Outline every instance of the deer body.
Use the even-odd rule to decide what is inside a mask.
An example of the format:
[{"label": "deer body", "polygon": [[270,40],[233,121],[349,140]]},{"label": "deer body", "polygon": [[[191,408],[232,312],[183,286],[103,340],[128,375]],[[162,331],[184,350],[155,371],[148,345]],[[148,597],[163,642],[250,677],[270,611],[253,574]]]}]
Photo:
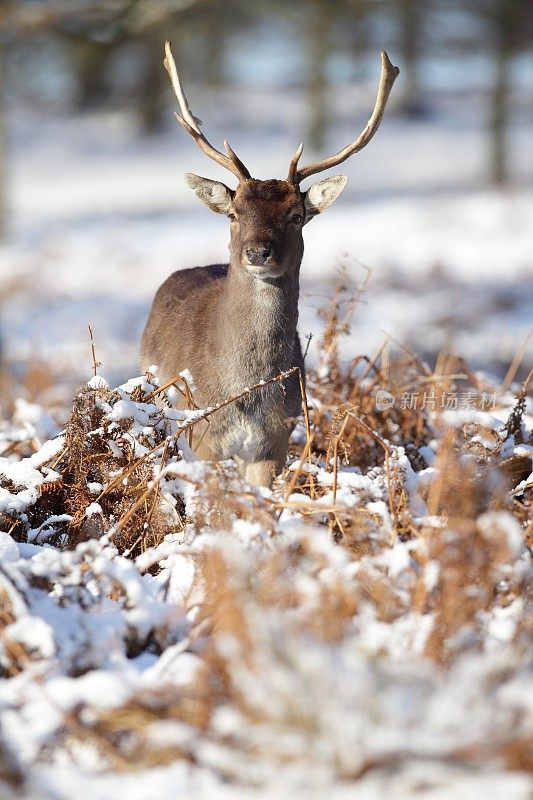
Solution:
[{"label": "deer body", "polygon": [[[308,176],[341,162],[366,145],[378,126],[397,71],[382,51],[382,73],[375,110],[360,138],[336,155],[298,170],[301,145],[291,161],[287,180],[255,180],[225,141],[226,155],[215,149],[202,134],[181,87],[168,41],[165,62],[182,112],[176,118],[208,156],[231,171],[240,181],[235,191],[220,182],[189,174],[185,178],[200,200],[216,212],[231,219],[230,264],[193,268],[173,273],[157,291],[141,341],[141,365],[144,370],[157,364],[162,385],[171,381],[185,369],[191,370],[197,389],[196,402],[203,407],[219,404],[257,383],[268,380],[294,367],[305,370],[297,329],[300,268],[303,254],[303,226],[337,199],[348,179],[343,176],[327,177],[302,192],[300,182]],[[293,372],[282,384],[274,382],[229,404],[211,416],[209,425],[202,431],[195,425],[193,446],[201,457],[218,460],[234,457],[244,478],[257,485],[269,485],[285,464],[290,431],[301,408],[299,375]]]},{"label": "deer body", "polygon": [[[161,383],[165,383],[187,368],[192,372],[197,389],[195,400],[202,407],[210,406],[241,393],[244,389],[295,367],[304,368],[300,341],[296,328],[298,316],[299,264],[295,266],[295,273],[284,280],[268,282],[243,274],[230,264],[194,268],[173,273],[157,292],[141,342],[141,366],[146,371],[151,364],[158,364]],[[268,484],[284,467],[292,419],[300,413],[301,402],[298,376],[294,373],[285,380],[282,388],[277,382],[250,394],[218,411],[212,416],[207,430],[197,425],[196,440],[203,436],[198,454],[212,460],[236,458],[245,477],[253,483]]]}]

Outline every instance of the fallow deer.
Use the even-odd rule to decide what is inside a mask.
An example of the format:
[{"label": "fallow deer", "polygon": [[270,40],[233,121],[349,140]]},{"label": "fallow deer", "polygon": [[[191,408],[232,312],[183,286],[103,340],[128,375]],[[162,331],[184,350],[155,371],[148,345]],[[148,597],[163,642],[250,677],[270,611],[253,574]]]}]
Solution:
[{"label": "fallow deer", "polygon": [[[225,140],[226,155],[210,144],[200,129],[201,122],[193,116],[179,79],[169,41],[165,44],[165,62],[180,109],[177,120],[207,156],[230,171],[239,180],[235,190],[220,182],[188,173],[185,180],[205,205],[230,219],[230,263],[175,271],[157,291],[141,341],[141,365],[143,370],[158,364],[160,382],[167,383],[185,369],[191,370],[197,389],[196,401],[203,407],[217,404],[255,384],[296,367],[304,373],[302,351],[297,331],[300,267],[304,249],[302,227],[332,204],[347,184],[346,176],[326,177],[302,192],[299,184],[310,176],[338,165],[367,145],[377,130],[399,69],[393,66],[384,50],[381,54],[381,76],[374,110],[361,135],[337,154],[299,168],[303,145],[299,146],[290,163],[287,180],[255,180]],[[275,382],[228,405],[211,416],[208,429],[192,443],[200,457],[215,460],[234,458],[243,477],[254,485],[269,485],[285,464],[291,427],[302,406],[298,373],[294,370],[281,387]]]}]

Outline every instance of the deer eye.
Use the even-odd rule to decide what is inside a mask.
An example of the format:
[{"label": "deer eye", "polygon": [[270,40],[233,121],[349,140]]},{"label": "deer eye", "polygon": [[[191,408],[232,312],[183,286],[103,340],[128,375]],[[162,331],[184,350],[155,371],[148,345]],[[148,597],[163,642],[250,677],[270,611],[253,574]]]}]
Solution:
[{"label": "deer eye", "polygon": [[235,221],[236,220],[236,216],[233,212],[229,212],[227,215],[228,217],[231,221]]},{"label": "deer eye", "polygon": [[302,220],[302,215],[298,213],[294,213],[296,214],[293,214],[290,221],[295,224],[297,224],[301,222]]}]

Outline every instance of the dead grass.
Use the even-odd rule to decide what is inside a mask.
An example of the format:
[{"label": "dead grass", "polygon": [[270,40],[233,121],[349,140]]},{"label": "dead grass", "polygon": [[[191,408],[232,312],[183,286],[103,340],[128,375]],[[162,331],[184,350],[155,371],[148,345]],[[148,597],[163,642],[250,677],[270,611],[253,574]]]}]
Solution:
[{"label": "dead grass", "polygon": [[[308,375],[309,420],[300,428],[304,436],[290,445],[293,464],[278,481],[274,497],[266,498],[243,486],[232,472],[216,465],[207,467],[202,481],[183,476],[196,490],[198,501],[193,512],[178,494],[170,515],[157,474],[180,461],[177,440],[161,410],[155,410],[142,433],[133,430],[133,419],[125,417],[110,426],[110,413],[125,397],[105,387],[84,387],[75,397],[61,452],[48,462],[49,473],[28,515],[0,514],[1,526],[23,542],[37,529],[44,530],[50,517],[65,517],[65,521],[49,526],[48,542],[67,550],[110,531],[116,548],[132,558],[163,542],[168,533],[191,528],[200,533],[207,526],[230,530],[235,517],[253,522],[273,541],[280,539],[279,517],[288,509],[315,526],[313,534],[289,545],[264,551],[251,568],[215,549],[196,554],[196,585],[203,586],[191,640],[202,643],[202,668],[191,685],[179,690],[172,686],[138,693],[133,700],[112,711],[92,710],[88,718],[80,708],[65,718],[60,740],[92,742],[113,769],[126,770],[170,763],[177,759],[196,760],[195,735],[214,738],[220,746],[237,748],[244,757],[259,758],[260,745],[225,738],[210,729],[215,711],[229,705],[252,726],[270,723],[312,734],[315,722],[296,711],[282,720],[269,717],[269,709],[253,703],[237,677],[243,673],[260,676],[267,650],[281,660],[290,657],[266,641],[255,623],[258,610],[268,619],[283,611],[289,616],[287,637],[304,636],[329,645],[341,644],[356,623],[360,609],[371,607],[376,619],[389,624],[411,611],[434,618],[422,655],[447,670],[461,654],[482,648],[484,619],[497,607],[504,608],[517,598],[530,602],[530,590],[513,566],[517,558],[504,527],[486,513],[504,510],[515,518],[529,548],[533,542],[531,460],[527,455],[509,455],[509,444],[531,443],[524,427],[525,399],[531,387],[526,380],[503,429],[497,432],[479,422],[448,430],[434,412],[451,393],[494,391],[452,354],[442,354],[432,369],[400,346],[388,341],[371,357],[358,357],[345,366],[339,359],[339,343],[355,301],[347,287],[340,286],[327,316],[320,365]],[[520,726],[505,732],[491,745],[473,746],[445,755],[453,762],[472,766],[496,757],[510,769],[532,769],[530,743]],[[319,594],[310,606],[303,585],[293,581],[298,571],[318,577],[329,569],[329,561],[312,539],[332,539],[344,548],[348,564],[357,565],[357,581],[319,580]],[[343,467],[355,468],[362,476],[372,474],[383,489],[391,524],[366,501],[350,506],[342,501],[340,476]],[[410,564],[397,582],[369,559],[386,552],[397,541],[412,543]],[[427,467],[427,447],[439,442],[435,471],[419,490],[429,515],[419,516],[410,498],[408,469],[418,474]],[[194,735],[180,746],[153,744],[152,728],[162,720],[184,723]],[[397,403],[385,410],[376,408],[376,393],[382,388],[398,399],[405,391],[430,394],[434,404],[422,409]],[[531,632],[531,617],[526,613],[514,632],[513,645],[525,651]],[[148,385],[136,387],[129,399],[139,404],[151,402],[158,391],[148,375]],[[350,780],[382,764],[368,760],[351,774]],[[411,757],[408,750],[388,757],[395,764]],[[325,467],[332,480],[319,480],[317,467]],[[281,763],[291,757],[280,750],[270,756]],[[7,627],[13,618],[8,606],[0,625]],[[99,504],[100,512],[86,516],[92,502]],[[20,658],[13,654],[13,670],[20,669]],[[235,775],[220,768],[226,780]],[[196,604],[194,588],[188,602]]]}]

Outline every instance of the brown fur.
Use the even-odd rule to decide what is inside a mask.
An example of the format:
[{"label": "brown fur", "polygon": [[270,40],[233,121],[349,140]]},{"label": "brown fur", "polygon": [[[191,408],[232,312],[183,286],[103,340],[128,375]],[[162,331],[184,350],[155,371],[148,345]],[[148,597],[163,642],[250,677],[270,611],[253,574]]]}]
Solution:
[{"label": "brown fur", "polygon": [[[157,292],[141,342],[141,366],[144,371],[152,364],[158,365],[161,382],[167,382],[186,368],[190,370],[198,388],[197,403],[202,406],[213,405],[241,392],[246,387],[296,366],[304,368],[299,338],[297,332],[300,265],[303,253],[302,225],[305,213],[302,195],[298,188],[286,182],[249,180],[241,184],[232,197],[232,209],[237,219],[231,223],[230,264],[187,269],[173,273]],[[290,430],[287,420],[298,415],[301,409],[298,379],[295,374],[285,381],[285,394],[277,383],[232,404],[213,415],[199,452],[202,456],[215,459],[236,458],[244,475],[253,483],[268,484],[284,466]],[[262,280],[246,267],[246,248],[267,242],[271,244],[273,255],[266,267],[273,275]],[[287,220],[296,212],[302,216],[302,222],[297,224]]]}]

